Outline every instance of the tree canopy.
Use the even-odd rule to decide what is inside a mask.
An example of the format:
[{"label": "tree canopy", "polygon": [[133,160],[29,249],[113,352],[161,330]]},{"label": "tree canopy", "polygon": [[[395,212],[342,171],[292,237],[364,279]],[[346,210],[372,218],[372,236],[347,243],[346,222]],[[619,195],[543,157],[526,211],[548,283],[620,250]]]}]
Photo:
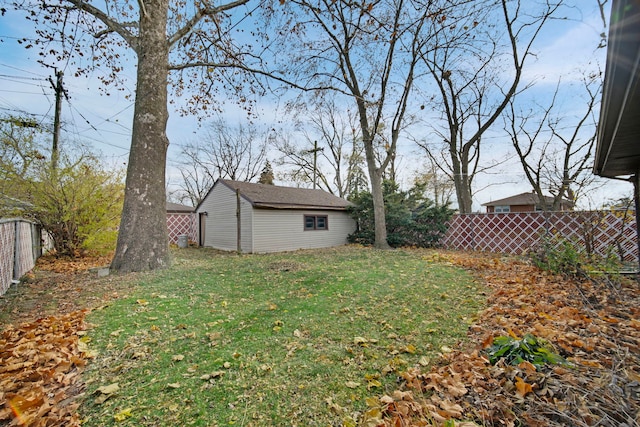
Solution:
[{"label": "tree canopy", "polygon": [[123,171],[104,165],[92,154],[82,147],[72,150],[72,145],[59,153],[57,164],[52,163],[52,150],[43,144],[42,137],[49,134],[41,134],[36,127],[25,126],[23,121],[8,117],[0,123],[0,146],[3,154],[0,163],[0,188],[3,198],[0,202],[0,214],[23,217],[31,220],[42,227],[51,237],[56,254],[60,256],[75,256],[85,252],[104,253],[112,252],[115,246],[123,199]]}]

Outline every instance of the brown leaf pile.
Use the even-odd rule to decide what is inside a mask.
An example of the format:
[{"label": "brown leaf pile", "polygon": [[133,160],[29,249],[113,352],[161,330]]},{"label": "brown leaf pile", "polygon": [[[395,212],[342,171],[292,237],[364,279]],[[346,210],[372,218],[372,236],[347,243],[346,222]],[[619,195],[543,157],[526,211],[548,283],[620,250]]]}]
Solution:
[{"label": "brown leaf pile", "polygon": [[[513,426],[640,426],[640,298],[637,281],[629,281],[618,286],[605,281],[567,279],[551,275],[523,262],[468,254],[437,254],[437,259],[475,270],[493,291],[488,301],[490,305],[479,317],[469,332],[474,347],[442,355],[442,363],[427,372],[411,369],[402,374],[403,386],[390,396],[383,396],[365,416],[364,426],[415,426],[442,425],[449,420],[467,420],[454,425]],[[499,335],[523,336],[526,332],[547,340],[556,347],[557,352],[571,362],[570,366],[551,366],[538,370],[527,361],[516,366],[508,366],[501,362],[492,367],[482,352]]]},{"label": "brown leaf pile", "polygon": [[76,400],[83,387],[79,375],[86,363],[84,356],[78,345],[78,333],[85,328],[84,319],[86,311],[77,311],[61,316],[43,318],[31,323],[25,323],[18,327],[8,326],[0,336],[0,425],[15,426],[80,426],[80,421],[76,411],[79,404]]},{"label": "brown leaf pile", "polygon": [[61,273],[72,274],[86,271],[92,268],[109,266],[113,255],[97,256],[88,256],[72,258],[66,257],[57,257],[53,255],[46,255],[39,258],[37,263],[38,269]]}]

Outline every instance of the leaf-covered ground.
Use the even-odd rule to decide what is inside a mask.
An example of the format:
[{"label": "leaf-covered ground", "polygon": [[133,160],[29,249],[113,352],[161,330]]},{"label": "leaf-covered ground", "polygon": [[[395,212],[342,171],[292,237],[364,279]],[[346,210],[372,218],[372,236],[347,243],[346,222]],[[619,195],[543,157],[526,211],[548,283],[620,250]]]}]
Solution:
[{"label": "leaf-covered ground", "polygon": [[61,260],[50,257],[44,257],[39,260],[35,274],[29,273],[17,287],[12,287],[0,300],[0,396],[0,426],[80,426],[80,418],[76,410],[85,387],[80,376],[90,356],[82,340],[86,329],[85,316],[89,307],[95,307],[112,298],[117,298],[119,292],[126,291],[125,287],[110,277],[98,279],[96,273],[88,270],[108,263],[107,258],[92,258],[79,261]]},{"label": "leaf-covered ground", "polygon": [[[469,341],[450,351],[444,348],[441,360],[432,369],[411,368],[401,374],[397,391],[367,401],[369,409],[358,421],[360,425],[373,426],[475,425],[498,426],[640,426],[640,302],[639,285],[632,280],[616,284],[604,281],[572,280],[546,274],[522,261],[492,256],[431,251],[426,253],[427,262],[449,263],[473,270],[488,288],[488,306],[469,329]],[[81,373],[90,356],[83,344],[85,309],[96,307],[128,291],[127,284],[110,277],[99,279],[87,268],[105,264],[104,260],[74,264],[43,261],[38,266],[37,273],[0,300],[0,426],[27,425],[81,425],[75,409],[84,390]],[[545,339],[571,364],[538,369],[524,362],[518,366],[490,365],[483,351],[496,336],[522,337],[526,332]]]},{"label": "leaf-covered ground", "polygon": [[[548,274],[521,261],[469,254],[433,253],[433,261],[448,262],[472,269],[493,291],[489,298],[490,306],[481,313],[469,332],[471,343],[443,356],[439,365],[426,372],[415,369],[404,372],[402,387],[390,395],[383,396],[372,406],[365,424],[371,426],[395,426],[444,424],[449,419],[461,420],[454,425],[520,426],[640,426],[640,296],[638,283],[630,280],[615,284],[608,281],[567,279]],[[498,336],[522,337],[526,332],[545,339],[571,364],[537,369],[528,362],[512,367],[500,362],[492,367],[483,351]]]}]

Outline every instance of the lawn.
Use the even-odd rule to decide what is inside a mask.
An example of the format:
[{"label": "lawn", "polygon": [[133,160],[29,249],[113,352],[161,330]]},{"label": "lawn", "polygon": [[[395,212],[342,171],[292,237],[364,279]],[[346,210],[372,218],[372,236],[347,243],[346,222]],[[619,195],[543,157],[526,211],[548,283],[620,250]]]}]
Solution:
[{"label": "lawn", "polygon": [[80,411],[86,426],[127,425],[267,426],[315,426],[352,425],[367,407],[366,399],[396,390],[399,373],[414,365],[429,366],[439,355],[465,338],[468,327],[484,304],[483,288],[467,271],[449,264],[434,262],[424,250],[381,251],[354,246],[342,248],[291,253],[241,256],[191,248],[176,251],[174,265],[166,271],[139,275],[127,294],[94,311],[87,318],[90,328],[83,340],[96,355],[83,375],[88,388]]}]

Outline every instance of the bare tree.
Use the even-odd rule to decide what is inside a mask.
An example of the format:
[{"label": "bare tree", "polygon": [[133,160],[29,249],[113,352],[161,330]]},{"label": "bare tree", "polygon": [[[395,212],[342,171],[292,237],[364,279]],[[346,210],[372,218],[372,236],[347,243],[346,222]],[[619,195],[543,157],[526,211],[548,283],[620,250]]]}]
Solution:
[{"label": "bare tree", "polygon": [[[291,0],[286,2],[274,2],[271,17],[279,27],[278,37],[271,48],[277,51],[281,72],[292,80],[312,82],[314,86],[328,88],[319,95],[330,91],[342,95],[356,110],[364,150],[373,200],[375,224],[375,247],[388,248],[382,183],[385,172],[394,158],[399,137],[404,128],[416,74],[418,55],[432,39],[428,31],[445,31],[443,21],[456,15],[456,2],[436,0],[426,2],[419,0],[376,0],[369,2]],[[380,132],[383,123],[388,123],[386,143],[381,143]],[[382,158],[376,159],[376,147],[385,147]]]},{"label": "bare tree", "polygon": [[213,184],[218,178],[249,182],[257,178],[260,174],[265,163],[268,145],[267,137],[262,137],[254,124],[239,124],[231,127],[223,118],[219,118],[208,126],[206,134],[203,138],[185,145],[181,151],[182,161],[178,164],[184,181],[180,185],[183,193],[188,194],[195,206],[201,201]]},{"label": "bare tree", "polygon": [[181,203],[188,203],[192,206],[197,206],[204,198],[215,182],[214,178],[204,170],[195,162],[188,160],[183,160],[178,167],[181,178],[172,190],[167,189],[167,193],[174,199]]},{"label": "bare tree", "polygon": [[434,202],[435,207],[447,206],[451,203],[455,192],[455,187],[453,182],[447,175],[442,172],[440,168],[433,159],[428,158],[426,164],[416,172],[414,179],[414,185],[424,185],[426,191],[425,195]]},{"label": "bare tree", "polygon": [[177,96],[193,89],[185,110],[193,112],[216,108],[216,93],[226,87],[218,83],[221,79],[237,84],[227,85],[239,100],[245,83],[232,72],[225,73],[241,64],[244,57],[232,39],[234,23],[228,12],[245,4],[249,0],[236,0],[216,5],[208,1],[171,2],[167,0],[155,0],[92,2],[81,0],[14,0],[13,7],[27,12],[27,18],[34,23],[39,40],[25,42],[26,47],[40,46],[41,60],[53,65],[64,64],[74,67],[73,73],[77,75],[88,74],[98,66],[106,72],[101,78],[108,84],[118,81],[131,52],[135,55],[136,75],[135,101],[130,153],[126,181],[125,197],[116,252],[110,268],[122,271],[138,271],[165,267],[170,263],[165,207],[165,177],[168,140],[166,134],[168,115],[168,87],[172,88]]},{"label": "bare tree", "polygon": [[[532,47],[544,25],[553,17],[562,2],[547,0],[543,2],[539,11],[531,12],[532,3],[520,1],[500,0],[497,10],[487,3],[473,5],[473,13],[467,13],[467,21],[451,27],[451,31],[437,33],[437,41],[429,51],[421,53],[421,58],[438,87],[437,96],[429,101],[442,108],[444,125],[434,129],[437,136],[444,144],[448,153],[448,157],[440,158],[441,144],[420,144],[451,178],[455,184],[458,205],[460,213],[470,213],[472,209],[473,178],[484,169],[480,163],[482,138],[500,116],[519,88],[523,70],[528,58],[533,54]],[[468,28],[476,28],[472,36],[468,36]],[[503,49],[503,42],[507,45],[508,49]],[[504,72],[510,68],[511,74]]]},{"label": "bare tree", "polygon": [[333,98],[329,100],[318,99],[309,112],[298,120],[304,136],[306,145],[293,144],[287,139],[282,139],[275,145],[282,155],[278,161],[279,165],[288,167],[290,171],[285,174],[292,180],[306,183],[315,182],[321,188],[340,197],[348,197],[350,185],[353,180],[353,174],[359,170],[354,162],[360,159],[363,166],[362,149],[357,121],[350,111],[340,109]]},{"label": "bare tree", "polygon": [[511,101],[505,118],[505,128],[509,134],[527,179],[540,200],[544,200],[545,190],[553,195],[553,202],[551,206],[542,203],[543,210],[559,210],[563,201],[567,199],[575,202],[583,191],[596,179],[592,172],[592,154],[596,133],[597,118],[595,112],[602,88],[602,73],[595,73],[584,78],[582,82],[585,96],[584,102],[579,103],[581,111],[577,111],[575,115],[557,112],[566,110],[558,102],[561,86],[559,81],[547,106],[538,105],[526,112],[516,110],[515,103]]}]

